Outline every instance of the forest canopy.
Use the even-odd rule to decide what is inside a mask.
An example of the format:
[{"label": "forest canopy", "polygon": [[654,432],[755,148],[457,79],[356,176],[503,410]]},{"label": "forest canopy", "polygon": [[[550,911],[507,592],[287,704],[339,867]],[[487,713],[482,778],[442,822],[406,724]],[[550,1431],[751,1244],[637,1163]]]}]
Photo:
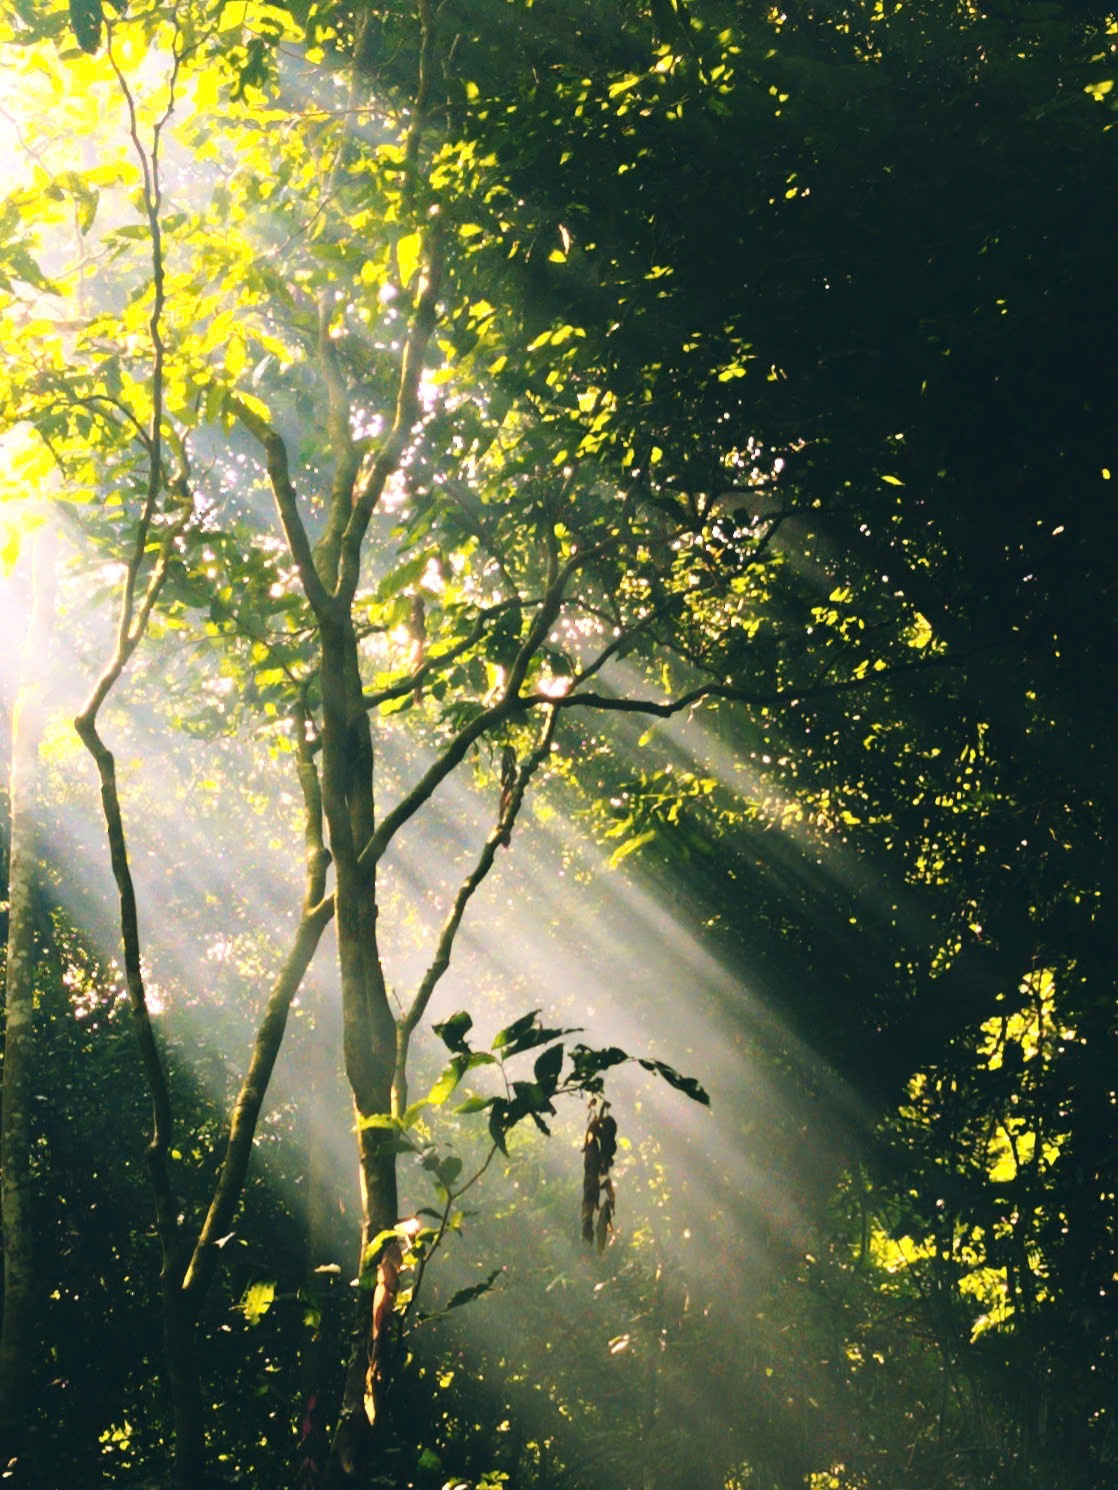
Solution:
[{"label": "forest canopy", "polygon": [[0,1475],[22,1490],[60,1486],[628,1490],[1094,1490],[1115,1476],[1116,1230],[1113,608],[1115,599],[1113,198],[1118,17],[1102,3],[763,3],[722,0],[107,0],[7,0],[0,10],[0,358],[0,734],[5,762]]}]

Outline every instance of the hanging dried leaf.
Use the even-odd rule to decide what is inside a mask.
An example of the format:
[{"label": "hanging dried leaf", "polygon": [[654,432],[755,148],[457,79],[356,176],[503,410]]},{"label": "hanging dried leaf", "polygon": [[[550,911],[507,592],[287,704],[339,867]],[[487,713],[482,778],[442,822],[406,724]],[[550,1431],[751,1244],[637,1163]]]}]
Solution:
[{"label": "hanging dried leaf", "polygon": [[592,1096],[589,1105],[589,1121],[583,1147],[584,1163],[581,1217],[582,1239],[592,1246],[596,1240],[599,1253],[603,1251],[613,1233],[613,1218],[616,1200],[611,1173],[617,1150],[617,1127],[615,1119],[609,1115],[609,1104]]},{"label": "hanging dried leaf", "polygon": [[608,1177],[604,1184],[596,1231],[597,1239],[597,1250],[599,1255],[603,1253],[613,1234],[613,1227],[612,1223],[615,1200],[615,1195],[612,1182]]}]

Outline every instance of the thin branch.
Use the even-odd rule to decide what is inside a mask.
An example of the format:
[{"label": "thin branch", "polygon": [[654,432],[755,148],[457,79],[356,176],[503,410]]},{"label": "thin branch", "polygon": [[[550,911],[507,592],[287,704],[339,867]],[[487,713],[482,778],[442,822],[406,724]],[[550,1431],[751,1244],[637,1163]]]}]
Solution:
[{"label": "thin branch", "polygon": [[440,935],[433,960],[423,976],[411,1005],[400,1024],[409,1035],[423,1017],[437,984],[449,967],[455,939],[467,905],[492,868],[498,846],[507,843],[531,778],[550,752],[558,716],[553,709],[547,717],[538,745],[520,768],[506,807],[486,841],[475,866],[461,884],[450,913]]},{"label": "thin branch", "polygon": [[127,406],[120,401],[107,395],[94,394],[85,396],[69,395],[59,401],[64,408],[67,404],[89,407],[102,418],[115,433],[121,433],[121,426],[98,406],[105,403],[115,409],[133,428],[135,435],[150,457],[151,451],[151,439],[147,430]]},{"label": "thin branch", "polygon": [[[353,438],[351,401],[338,352],[332,337],[332,318],[337,305],[333,283],[326,283],[318,300],[318,355],[327,394],[326,431],[334,460],[326,528],[316,549],[319,573],[328,589],[332,590],[337,582],[340,545],[350,516],[362,452]],[[326,181],[319,212],[339,193],[346,161],[347,147],[352,136],[351,119],[344,117],[332,163]],[[359,58],[362,52],[370,14],[366,9],[359,20],[350,70],[348,100],[351,109],[357,103],[361,82]]]},{"label": "thin branch", "polygon": [[359,855],[359,864],[362,870],[369,871],[378,863],[396,833],[431,796],[444,779],[458,766],[471,746],[489,730],[520,709],[520,701],[502,697],[497,703],[484,710],[459,731],[443,753],[428,769],[414,786],[380,822]]},{"label": "thin branch", "polygon": [[727,684],[701,685],[671,700],[664,701],[603,695],[596,693],[570,693],[556,697],[540,694],[525,696],[518,701],[525,709],[542,705],[558,708],[585,707],[605,711],[639,713],[668,718],[700,702],[710,699],[740,702],[757,707],[767,707],[865,688],[870,684],[891,679],[899,675],[965,667],[966,657],[952,655],[907,664],[903,663],[834,683],[782,689],[769,692],[755,692]]},{"label": "thin branch", "polygon": [[567,583],[580,567],[608,546],[603,542],[576,553],[560,568],[556,551],[549,552],[548,567],[548,587],[535,618],[511,668],[505,691],[506,700],[516,701],[532,658],[546,639],[562,608]]},{"label": "thin branch", "polygon": [[640,633],[654,624],[678,605],[680,597],[673,597],[668,601],[651,611],[615,638],[583,669],[574,678],[571,685],[572,689],[577,688],[599,672],[609,661],[620,653],[637,638]]},{"label": "thin branch", "polygon": [[442,4],[433,13],[430,0],[418,0],[418,11],[420,27],[420,46],[416,90],[412,105],[411,118],[405,145],[404,166],[407,193],[413,204],[418,176],[419,154],[426,122],[436,41],[436,17],[441,14]]},{"label": "thin branch", "polygon": [[[134,98],[112,52],[110,35],[108,55],[128,109],[131,139],[141,166],[143,201],[151,239],[153,306],[148,326],[152,349],[152,411],[150,429],[144,441],[149,455],[149,471],[143,504],[122,588],[121,606],[114,652],[84,708],[74,721],[77,733],[94,760],[98,772],[112,868],[119,895],[125,981],[152,1110],[152,1132],[146,1154],[154,1195],[157,1225],[163,1259],[163,1295],[168,1308],[182,1275],[181,1239],[177,1204],[168,1167],[172,1132],[172,1112],[166,1071],[153,1028],[142,970],[137,903],[131,872],[113,755],[96,728],[99,710],[144,634],[155,602],[164,584],[175,543],[192,516],[192,504],[183,474],[180,511],[164,530],[157,558],[137,608],[136,592],[160,493],[163,489],[162,431],[165,352],[161,323],[165,300],[158,149],[160,132],[172,114],[180,58],[175,52],[166,109],[154,129],[151,157],[141,141]],[[174,1326],[168,1315],[169,1337]]]},{"label": "thin branch", "polygon": [[183,1292],[194,1301],[195,1314],[215,1272],[220,1238],[227,1233],[239,1203],[251,1155],[253,1139],[263,1102],[284,1035],[291,1004],[316,951],[323,932],[334,915],[334,901],[330,896],[302,915],[289,954],[275,976],[257,1033],[250,1062],[233,1109],[222,1167],[183,1282]]},{"label": "thin branch", "polygon": [[158,496],[163,484],[162,459],[162,431],[165,349],[161,325],[165,299],[165,282],[161,225],[159,220],[161,191],[158,169],[158,135],[173,108],[174,84],[180,62],[176,53],[174,60],[168,109],[153,131],[153,148],[150,158],[140,137],[135,100],[113,53],[110,33],[107,54],[125,100],[129,118],[131,140],[140,163],[142,176],[142,197],[151,240],[153,303],[148,325],[153,355],[152,378],[152,415],[148,438],[149,476],[137,531],[133,560],[128,567],[123,588],[117,647],[118,669],[105,691],[113,685],[136,642],[126,647],[131,628],[135,589]]},{"label": "thin branch", "polygon": [[281,524],[306,597],[319,621],[332,619],[337,607],[333,597],[325,587],[318,573],[291,479],[286,445],[281,435],[270,424],[235,395],[230,395],[228,405],[264,450],[267,470]]},{"label": "thin branch", "polygon": [[150,158],[141,140],[134,98],[112,52],[111,41],[107,53],[128,108],[131,140],[141,165],[144,203],[152,247],[153,306],[148,328],[152,347],[152,411],[150,429],[140,434],[149,456],[148,479],[132,551],[124,577],[115,651],[77,723],[79,733],[97,759],[94,741],[103,750],[95,729],[98,710],[117,680],[143,634],[153,606],[165,580],[174,540],[184,529],[192,513],[186,502],[179,516],[165,532],[158,560],[149,578],[138,612],[136,608],[136,589],[158,500],[163,484],[162,437],[165,348],[161,326],[165,297],[162,237],[159,219],[161,192],[158,170],[158,138],[172,111],[179,59],[175,54],[167,109],[155,126],[153,150]]},{"label": "thin branch", "polygon": [[[447,1189],[447,1198],[436,1234],[430,1245],[420,1259],[415,1271],[411,1295],[403,1312],[403,1322],[406,1323],[418,1300],[427,1266],[445,1239],[453,1209],[460,1197],[481,1180],[499,1151],[499,1145],[493,1142],[485,1159],[472,1176],[457,1190]],[[417,1328],[427,1319],[439,1316],[424,1316],[412,1328]]]},{"label": "thin branch", "polygon": [[444,263],[441,227],[436,221],[428,229],[428,261],[420,295],[405,343],[392,425],[365,479],[355,491],[352,510],[342,537],[337,594],[344,599],[353,599],[359,575],[361,545],[373,513],[389,478],[398,467],[421,411],[420,386],[425,355],[435,328]]},{"label": "thin branch", "polygon": [[476,645],[483,635],[486,621],[521,603],[519,600],[508,600],[484,609],[478,613],[468,635],[458,643],[430,657],[416,670],[404,678],[379,690],[364,693],[365,706],[370,710],[421,689],[430,677],[448,663],[455,660]]},{"label": "thin branch", "polygon": [[[426,268],[402,355],[393,423],[366,477],[355,491],[352,509],[342,537],[338,580],[335,593],[348,605],[355,593],[359,577],[361,547],[368,524],[390,476],[397,469],[421,412],[420,386],[425,355],[434,332],[444,270],[443,226],[433,214],[426,230]],[[414,205],[421,145],[427,121],[427,111],[437,38],[436,17],[429,0],[419,0],[420,44],[417,84],[405,149],[405,193],[409,205]]]},{"label": "thin branch", "polygon": [[377,864],[397,831],[421,808],[441,783],[459,764],[472,744],[501,721],[539,703],[566,702],[539,695],[522,699],[519,691],[531,661],[561,611],[565,586],[570,577],[605,545],[598,545],[573,555],[562,568],[556,569],[557,560],[549,563],[549,584],[527,636],[516,657],[500,699],[478,715],[457,734],[440,757],[435,760],[415,785],[380,822],[358,857],[361,867],[367,871]]},{"label": "thin branch", "polygon": [[167,1165],[172,1133],[171,1105],[166,1075],[151,1021],[142,972],[136,898],[131,875],[116,778],[114,757],[101,740],[92,717],[84,714],[75,721],[77,732],[96,763],[101,783],[101,792],[113,873],[118,889],[126,987],[152,1107],[152,1134],[146,1154],[155,1195],[157,1219],[164,1254],[175,1264],[179,1239],[177,1206],[172,1192]]},{"label": "thin branch", "polygon": [[304,834],[307,858],[305,897],[293,944],[272,985],[257,1032],[250,1062],[234,1105],[221,1170],[182,1285],[184,1294],[192,1300],[195,1317],[217,1266],[219,1247],[233,1220],[243,1191],[259,1116],[283,1038],[292,1001],[313,958],[322,934],[334,914],[334,899],[324,893],[329,858],[323,838],[321,790],[314,761],[305,705],[296,708],[298,770],[304,801]]},{"label": "thin branch", "polygon": [[176,1288],[181,1267],[178,1210],[167,1167],[172,1135],[171,1105],[166,1074],[152,1024],[142,972],[137,905],[130,867],[113,755],[97,730],[97,714],[143,635],[153,607],[164,582],[175,541],[192,515],[187,506],[165,531],[158,560],[149,577],[138,611],[134,604],[136,579],[146,548],[146,537],[158,490],[157,440],[144,510],[123,587],[120,623],[114,652],[84,708],[74,721],[77,733],[94,760],[98,772],[112,868],[118,889],[126,987],[152,1107],[152,1134],[146,1154],[155,1198],[157,1223],[165,1264]]},{"label": "thin branch", "polygon": [[190,518],[187,510],[165,532],[159,559],[149,578],[138,613],[132,615],[135,577],[145,550],[138,535],[125,582],[121,624],[114,653],[81,714],[74,721],[78,735],[93,758],[98,772],[112,868],[118,889],[126,987],[152,1106],[152,1133],[147,1152],[162,1248],[168,1264],[176,1274],[180,1266],[178,1212],[167,1165],[171,1142],[172,1116],[166,1072],[153,1030],[142,971],[137,907],[130,867],[113,755],[97,730],[97,713],[142,637],[156,599],[164,583],[174,541]]}]

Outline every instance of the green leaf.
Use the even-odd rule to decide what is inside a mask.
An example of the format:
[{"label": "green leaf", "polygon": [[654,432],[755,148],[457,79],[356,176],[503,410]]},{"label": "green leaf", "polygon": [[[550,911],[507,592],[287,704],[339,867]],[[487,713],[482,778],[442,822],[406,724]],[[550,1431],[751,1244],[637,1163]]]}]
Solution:
[{"label": "green leaf", "polygon": [[633,88],[641,83],[642,77],[638,74],[627,74],[615,82],[609,85],[608,93],[611,98],[615,97]]},{"label": "green leaf", "polygon": [[426,1100],[430,1106],[442,1106],[458,1085],[466,1069],[467,1062],[464,1054],[458,1054],[448,1064],[428,1092]]},{"label": "green leaf", "polygon": [[608,867],[612,869],[617,867],[621,862],[631,854],[637,851],[657,836],[655,829],[651,829],[630,838],[620,845],[611,855],[608,861]]},{"label": "green leaf", "polygon": [[434,1031],[449,1049],[456,1052],[469,1053],[470,1048],[464,1037],[474,1024],[472,1018],[466,1011],[459,1011],[443,1022],[434,1026]]},{"label": "green leaf", "polygon": [[69,9],[71,24],[79,47],[88,54],[96,53],[100,44],[103,24],[103,11],[101,0],[69,0]]},{"label": "green leaf", "polygon": [[497,1099],[493,1097],[483,1097],[475,1095],[470,1097],[454,1108],[456,1114],[470,1114],[485,1110],[494,1104]]},{"label": "green leaf", "polygon": [[14,244],[8,246],[5,251],[7,265],[15,276],[45,293],[56,293],[55,287],[42,271],[33,256],[22,245]]},{"label": "green leaf", "polygon": [[623,1050],[617,1047],[608,1047],[601,1049],[593,1049],[581,1044],[577,1044],[569,1051],[573,1068],[571,1079],[579,1089],[588,1092],[600,1092],[603,1087],[602,1072],[612,1067],[629,1061],[631,1057]]},{"label": "green leaf", "polygon": [[660,1076],[672,1086],[702,1105],[710,1106],[710,1099],[708,1094],[698,1081],[693,1078],[682,1075],[660,1060],[640,1059],[639,1063],[643,1068]]},{"label": "green leaf", "polygon": [[413,1127],[429,1104],[429,1098],[422,1098],[411,1104],[406,1108],[399,1121],[402,1128],[407,1129]]},{"label": "green leaf", "polygon": [[412,1239],[408,1233],[399,1226],[383,1229],[374,1236],[365,1248],[362,1257],[358,1284],[363,1291],[374,1288],[376,1284],[376,1272],[385,1248],[393,1243],[401,1243],[405,1248],[411,1243]]},{"label": "green leaf", "polygon": [[560,1044],[556,1044],[540,1055],[534,1064],[534,1075],[541,1089],[549,1095],[555,1092],[564,1057],[564,1047]]},{"label": "green leaf", "polygon": [[484,1282],[458,1290],[451,1298],[446,1305],[446,1312],[469,1303],[491,1290],[495,1282],[504,1272],[504,1268],[497,1268],[490,1273]]},{"label": "green leaf", "polygon": [[535,1026],[540,1011],[537,1009],[519,1018],[509,1025],[501,1029],[495,1036],[491,1046],[492,1050],[498,1050],[515,1043]]},{"label": "green leaf", "polygon": [[507,1129],[513,1124],[509,1121],[510,1105],[505,1098],[495,1097],[489,1102],[490,1110],[488,1128],[491,1137],[501,1151],[507,1156],[506,1137]]},{"label": "green leaf", "polygon": [[507,1059],[515,1055],[547,1043],[575,1031],[571,1029],[561,1028],[548,1029],[538,1023],[539,1010],[534,1010],[498,1032],[490,1048],[501,1053],[502,1059]]},{"label": "green leaf", "polygon": [[407,288],[419,264],[422,250],[422,235],[417,231],[406,236],[397,242],[397,262],[401,286]]},{"label": "green leaf", "polygon": [[460,1175],[463,1167],[462,1159],[453,1155],[447,1157],[438,1164],[435,1170],[436,1175],[440,1183],[449,1191]]},{"label": "green leaf", "polygon": [[429,563],[436,551],[431,549],[425,550],[398,565],[382,578],[377,588],[377,599],[382,602],[388,600],[419,580],[426,571]]},{"label": "green leaf", "polygon": [[303,1324],[316,1333],[321,1326],[323,1314],[321,1304],[312,1292],[304,1288],[299,1288],[297,1297],[303,1306]]},{"label": "green leaf", "polygon": [[95,219],[100,198],[100,193],[96,190],[88,190],[79,195],[78,223],[80,232],[84,235],[88,233],[92,227]]},{"label": "green leaf", "polygon": [[14,568],[19,556],[21,545],[21,529],[17,523],[0,525],[0,577],[9,575]]},{"label": "green leaf", "polygon": [[397,1227],[383,1229],[377,1233],[367,1246],[364,1262],[367,1264],[370,1259],[378,1257],[383,1248],[391,1241],[399,1240],[399,1231]]},{"label": "green leaf", "polygon": [[403,697],[386,701],[379,706],[378,713],[380,717],[387,717],[404,712],[413,708],[415,703],[414,695],[409,693]]},{"label": "green leaf", "polygon": [[242,1298],[239,1306],[247,1322],[254,1327],[269,1310],[275,1298],[276,1286],[275,1281],[264,1281],[250,1284]]},{"label": "green leaf", "polygon": [[511,1086],[516,1097],[509,1111],[515,1112],[517,1122],[521,1117],[536,1113],[545,1112],[554,1113],[555,1109],[548,1095],[538,1083],[523,1081],[514,1081]]}]

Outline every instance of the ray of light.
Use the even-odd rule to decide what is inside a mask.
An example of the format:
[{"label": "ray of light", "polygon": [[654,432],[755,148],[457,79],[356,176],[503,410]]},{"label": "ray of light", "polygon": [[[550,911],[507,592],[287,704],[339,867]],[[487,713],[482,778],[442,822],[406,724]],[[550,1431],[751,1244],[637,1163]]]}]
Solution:
[{"label": "ray of light", "polygon": [[[431,1012],[436,1019],[461,1006],[476,1009],[482,1039],[527,1007],[542,1007],[548,1020],[583,1025],[585,1041],[666,1059],[709,1086],[714,1109],[707,1113],[632,1065],[611,1073],[609,1089],[631,1147],[621,1167],[621,1226],[650,1229],[649,1258],[695,1280],[710,1269],[713,1232],[718,1268],[732,1274],[743,1299],[759,1298],[785,1257],[803,1254],[821,1194],[836,1164],[818,1114],[799,1107],[796,1083],[782,1081],[765,1056],[772,1032],[808,1066],[819,1058],[781,1030],[777,1008],[714,957],[696,932],[649,885],[604,869],[604,856],[558,815],[543,824],[525,815],[508,853],[475,900],[457,959]],[[294,825],[285,831],[294,854],[271,853],[252,843],[254,826],[264,838],[292,813],[277,800],[244,827],[214,835],[204,802],[195,817],[187,791],[169,821],[129,805],[165,796],[171,780],[163,724],[133,691],[121,732],[122,780],[153,989],[165,992],[165,1015],[186,1037],[177,1048],[188,1051],[191,1035],[229,1053],[226,1082],[237,1074],[260,993],[239,976],[226,979],[214,950],[255,924],[279,940],[297,905],[299,855]],[[387,951],[401,992],[412,986],[458,878],[493,822],[494,802],[456,778],[401,837],[385,864],[387,891],[415,921]],[[555,1140],[532,1158],[545,1188],[569,1197],[571,1224],[525,1242],[518,1222],[472,1220],[459,1250],[447,1259],[447,1278],[473,1280],[476,1265],[523,1245],[530,1262],[516,1276],[518,1289],[570,1276],[593,1288],[576,1242],[580,1114],[561,1117]],[[113,892],[95,794],[77,756],[79,784],[49,806],[53,835],[47,851],[65,867],[59,891],[79,923],[102,926],[102,953],[114,956]],[[268,1109],[299,1109],[314,1122],[318,1163],[332,1172],[334,1189],[352,1206],[355,1178],[349,1118],[335,1082],[310,1090],[295,1039],[280,1059]],[[516,1291],[478,1309],[469,1329],[492,1349],[513,1348],[517,1326]],[[336,981],[326,952],[303,997],[324,1035],[337,1031]],[[690,1225],[658,1223],[664,1201],[644,1164],[652,1155],[685,1200]],[[208,905],[211,929],[197,942],[164,913],[170,884],[175,902]],[[77,657],[55,652],[55,667],[65,679],[58,707],[70,710],[84,689]],[[384,742],[380,757],[383,786],[414,772],[415,754]],[[673,748],[714,760],[707,736],[690,728],[671,741]],[[724,1338],[742,1351],[757,1326],[745,1317],[720,1321]],[[231,740],[221,744],[226,769],[253,771],[250,751]],[[729,1432],[734,1408],[722,1399],[709,1406],[709,1428]],[[603,1349],[592,1308],[575,1337],[584,1349]],[[280,1178],[266,1128],[257,1152],[265,1173]],[[831,1111],[857,1109],[836,1078],[827,1095]],[[412,1205],[427,1201],[414,1170],[404,1181]],[[516,1164],[493,1193],[517,1196]],[[420,1061],[437,1068],[439,1047],[429,1039],[420,1050]],[[8,608],[24,603],[11,588]],[[347,1276],[353,1259],[336,1258]]]}]

